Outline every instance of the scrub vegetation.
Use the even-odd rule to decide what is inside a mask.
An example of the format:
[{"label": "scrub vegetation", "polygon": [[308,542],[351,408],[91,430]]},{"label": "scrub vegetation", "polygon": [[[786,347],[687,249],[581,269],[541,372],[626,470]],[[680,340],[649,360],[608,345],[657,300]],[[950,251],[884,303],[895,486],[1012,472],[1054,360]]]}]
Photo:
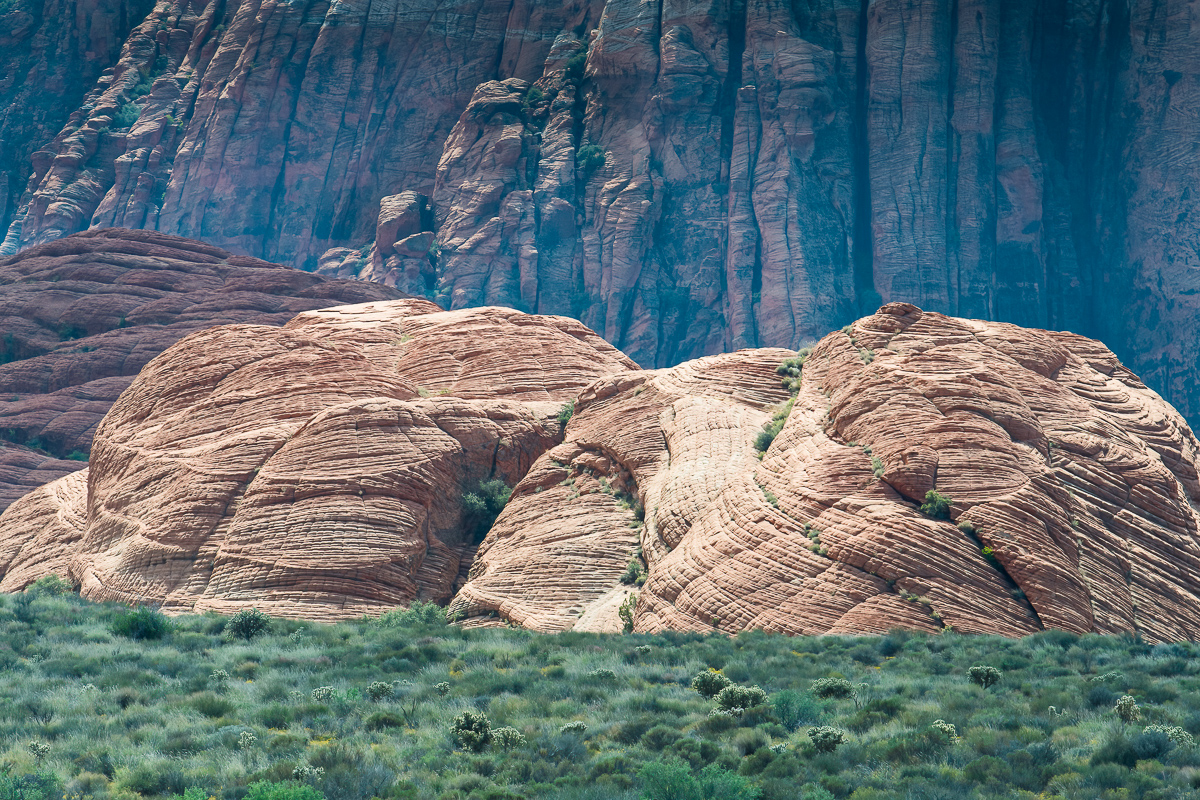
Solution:
[{"label": "scrub vegetation", "polygon": [[513,628],[465,629],[446,623],[443,608],[421,604],[376,618],[328,625],[245,615],[240,623],[210,614],[163,619],[156,611],[85,602],[51,578],[18,595],[0,596],[0,798],[26,800],[167,798],[237,800],[510,800],[546,798],[565,800],[803,800],[909,798],[1058,798],[1144,800],[1200,797],[1200,647],[1050,631],[1019,640],[955,634],[923,635],[896,632],[880,637],[790,637],[769,634],[541,635]]}]

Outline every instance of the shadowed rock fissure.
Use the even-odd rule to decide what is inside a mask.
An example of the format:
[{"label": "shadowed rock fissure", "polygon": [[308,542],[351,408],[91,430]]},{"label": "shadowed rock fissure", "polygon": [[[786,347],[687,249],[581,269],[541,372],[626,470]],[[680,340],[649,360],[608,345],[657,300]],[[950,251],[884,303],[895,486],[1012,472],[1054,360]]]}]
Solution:
[{"label": "shadowed rock fissure", "polygon": [[980,558],[999,573],[1008,587],[1013,597],[1023,606],[1040,629],[1044,630],[1045,626],[1033,605],[1027,598],[1023,589],[1010,574],[1000,559],[999,555],[994,552],[991,559],[984,557],[982,553],[985,546],[977,531],[969,532],[960,528],[964,536],[971,541],[981,554]]},{"label": "shadowed rock fissure", "polygon": [[[866,52],[868,32],[868,11],[870,0],[861,0],[855,44],[855,92],[853,114],[853,172],[855,192],[852,249],[852,263],[856,293],[860,299],[858,310],[860,314],[868,313],[880,304],[881,296],[875,287],[874,276],[871,219],[871,184],[868,136],[869,82],[870,75]],[[759,281],[761,291],[761,271],[758,271]]]}]

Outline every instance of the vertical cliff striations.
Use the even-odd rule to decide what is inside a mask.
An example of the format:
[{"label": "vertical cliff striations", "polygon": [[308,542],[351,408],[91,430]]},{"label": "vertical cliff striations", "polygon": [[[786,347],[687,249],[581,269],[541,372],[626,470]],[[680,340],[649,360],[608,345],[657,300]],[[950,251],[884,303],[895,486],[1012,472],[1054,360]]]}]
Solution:
[{"label": "vertical cliff striations", "polygon": [[[57,135],[33,124],[4,128],[6,162],[32,160],[32,177],[3,210],[7,252],[95,226],[143,227],[200,239],[253,256],[347,277],[369,277],[457,308],[491,303],[578,318],[648,367],[750,345],[795,347],[889,301],[909,301],[940,312],[1078,332],[1100,338],[1193,420],[1200,418],[1198,237],[1200,222],[1190,184],[1199,173],[1200,39],[1195,33],[1195,4],[1179,0],[725,0],[719,3],[682,0],[455,0],[439,4],[394,0],[163,0],[135,26],[116,56],[110,40],[124,23],[108,24],[79,80],[110,64]],[[13,98],[44,79],[36,68],[2,91]],[[74,49],[51,43],[21,46],[25,55]],[[40,0],[46,14],[65,13],[70,0]],[[20,37],[8,13],[0,37]]]}]

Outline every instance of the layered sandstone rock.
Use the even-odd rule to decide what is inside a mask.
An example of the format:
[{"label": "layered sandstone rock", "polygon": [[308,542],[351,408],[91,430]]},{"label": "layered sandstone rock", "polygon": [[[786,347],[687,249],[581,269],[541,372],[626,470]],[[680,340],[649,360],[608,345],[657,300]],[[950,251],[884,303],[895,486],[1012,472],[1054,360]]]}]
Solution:
[{"label": "layered sandstone rock", "polygon": [[370,283],[330,280],[287,267],[229,253],[209,245],[152,232],[106,229],[75,235],[0,260],[0,448],[0,511],[22,494],[85,464],[66,458],[86,459],[98,423],[146,363],[178,340],[205,327],[238,322],[280,326],[301,311],[353,302],[398,298],[401,293]]},{"label": "layered sandstone rock", "polygon": [[[1101,337],[1193,421],[1200,419],[1197,235],[1195,130],[1200,99],[1200,39],[1192,34],[1190,4],[1019,0],[828,0],[800,4],[771,0],[708,4],[629,0],[459,0],[437,4],[166,0],[137,25],[137,2],[108,18],[80,0],[20,0],[52,14],[76,20],[20,59],[79,58],[81,19],[105,72],[56,135],[46,129],[54,117],[20,129],[11,208],[0,214],[11,250],[95,226],[146,227],[205,240],[256,257],[383,282],[457,306],[498,304],[579,318],[645,366],[667,366],[702,355],[754,346],[797,347],[891,300],[943,312]],[[87,70],[17,69],[18,88],[0,96],[14,110],[39,93],[59,75],[95,76]],[[136,25],[115,59],[111,38]],[[14,43],[35,40],[13,16]],[[415,198],[419,219],[398,208]]]},{"label": "layered sandstone rock", "polygon": [[444,313],[426,300],[403,300],[341,307],[299,315],[282,328],[233,324],[192,334],[149,363],[104,420],[96,434],[85,494],[71,475],[25,497],[0,516],[0,591],[19,588],[43,573],[67,574],[88,598],[161,603],[169,610],[228,610],[253,605],[274,614],[325,619],[346,618],[420,600],[449,601],[475,549],[473,512],[463,495],[487,491],[488,482],[516,485],[540,455],[562,440],[561,410],[584,386],[599,377],[636,369],[631,361],[577,321],[492,308]]},{"label": "layered sandstone rock", "polygon": [[[944,316],[893,303],[800,353],[781,349],[744,350],[645,372],[578,322],[497,308],[444,312],[420,299],[306,311],[281,328],[237,324],[193,333],[150,363],[101,423],[89,468],[32,491],[0,516],[0,590],[18,589],[45,573],[66,574],[91,598],[161,603],[170,610],[264,608],[275,614],[333,620],[376,612],[420,598],[440,602],[472,626],[510,622],[539,630],[620,631],[622,606],[631,607],[636,631],[762,629],[803,634],[883,632],[893,627],[1018,635],[1046,628],[1141,635],[1150,642],[1200,637],[1200,444],[1179,414],[1098,343],[1078,336]],[[476,553],[480,519],[465,495],[484,495],[486,482],[516,487]],[[932,491],[949,499],[944,515],[922,506]],[[773,420],[782,420],[773,441],[763,431]]]},{"label": "layered sandstone rock", "polygon": [[[759,461],[754,442],[773,405],[787,398],[774,368],[792,353],[760,350],[702,359],[670,370],[619,375],[592,385],[579,399],[564,442],[537,461],[481,547],[470,578],[451,607],[461,615],[495,615],[540,630],[619,630],[617,608],[631,589],[620,582],[629,560],[643,558],[650,575],[636,602],[635,630],[768,630],[804,634],[882,632],[894,627],[1019,635],[1048,627],[1084,632],[1138,632],[1152,642],[1200,636],[1200,481],[1196,478],[1200,446],[1181,416],[1097,343],[1081,337],[947,317],[894,303],[818,343],[804,363],[802,384],[782,430]],[[948,520],[924,515],[918,508],[932,489],[952,499]]]}]

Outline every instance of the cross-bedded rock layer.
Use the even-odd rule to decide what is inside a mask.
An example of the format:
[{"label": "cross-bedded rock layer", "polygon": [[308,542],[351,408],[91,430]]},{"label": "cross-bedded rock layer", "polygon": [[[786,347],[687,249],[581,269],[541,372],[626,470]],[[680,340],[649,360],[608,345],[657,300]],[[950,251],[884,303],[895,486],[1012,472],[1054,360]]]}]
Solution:
[{"label": "cross-bedded rock layer", "polygon": [[493,308],[445,313],[426,300],[402,300],[307,312],[280,328],[240,324],[205,330],[185,338],[146,367],[97,430],[88,475],[70,475],[21,499],[1,517],[0,590],[17,589],[46,572],[67,574],[89,598],[161,603],[169,610],[233,609],[253,605],[275,614],[330,619],[378,611],[417,599],[448,602],[475,548],[461,497],[485,481],[519,482],[540,454],[562,439],[562,407],[593,379],[637,366],[577,321]]},{"label": "cross-bedded rock layer", "polygon": [[[784,427],[759,461],[754,442],[773,405],[787,399],[774,369],[791,353],[759,350],[706,358],[673,369],[616,376],[592,386],[581,396],[564,442],[537,462],[490,533],[453,608],[469,617],[499,616],[540,630],[619,629],[617,609],[630,588],[619,583],[630,559],[643,558],[650,574],[635,607],[635,630],[769,630],[804,634],[882,632],[895,627],[1020,635],[1047,627],[1108,633],[1137,631],[1153,642],[1200,637],[1200,527],[1196,440],[1181,416],[1097,343],[1079,336],[953,318],[895,303],[818,343],[804,364],[802,385]],[[934,519],[918,509],[932,489],[954,500],[948,519]]]},{"label": "cross-bedded rock layer", "polygon": [[[235,325],[195,333],[151,362],[104,420],[97,435],[90,472],[73,474],[34,491],[0,515],[0,589],[17,589],[49,571],[70,576],[88,597],[162,603],[170,610],[260,607],[276,614],[331,619],[374,613],[418,598],[443,602],[469,625],[514,623],[538,630],[621,630],[620,610],[636,592],[635,630],[768,630],[802,634],[883,632],[894,627],[1019,635],[1047,628],[1108,633],[1137,632],[1150,641],[1200,638],[1200,445],[1180,415],[1096,342],[1078,336],[949,317],[897,303],[822,339],[807,355],[781,349],[744,350],[645,372],[578,322],[496,308],[442,312],[420,299],[308,311],[281,328]],[[490,478],[516,488],[477,551],[465,495]],[[951,499],[943,518],[920,510],[930,491]],[[804,357],[800,381],[781,380],[778,367]],[[787,411],[786,420],[769,445],[763,427]],[[575,411],[564,429],[559,416],[572,399]],[[630,585],[639,570],[649,573],[643,587]]]},{"label": "cross-bedded rock layer", "polygon": [[402,293],[381,285],[328,279],[233,253],[209,245],[149,231],[104,229],[67,237],[0,260],[0,448],[0,511],[26,492],[84,465],[67,457],[85,458],[100,420],[145,364],[184,336],[207,327],[238,322],[280,326],[300,311],[363,301],[395,299]]}]

